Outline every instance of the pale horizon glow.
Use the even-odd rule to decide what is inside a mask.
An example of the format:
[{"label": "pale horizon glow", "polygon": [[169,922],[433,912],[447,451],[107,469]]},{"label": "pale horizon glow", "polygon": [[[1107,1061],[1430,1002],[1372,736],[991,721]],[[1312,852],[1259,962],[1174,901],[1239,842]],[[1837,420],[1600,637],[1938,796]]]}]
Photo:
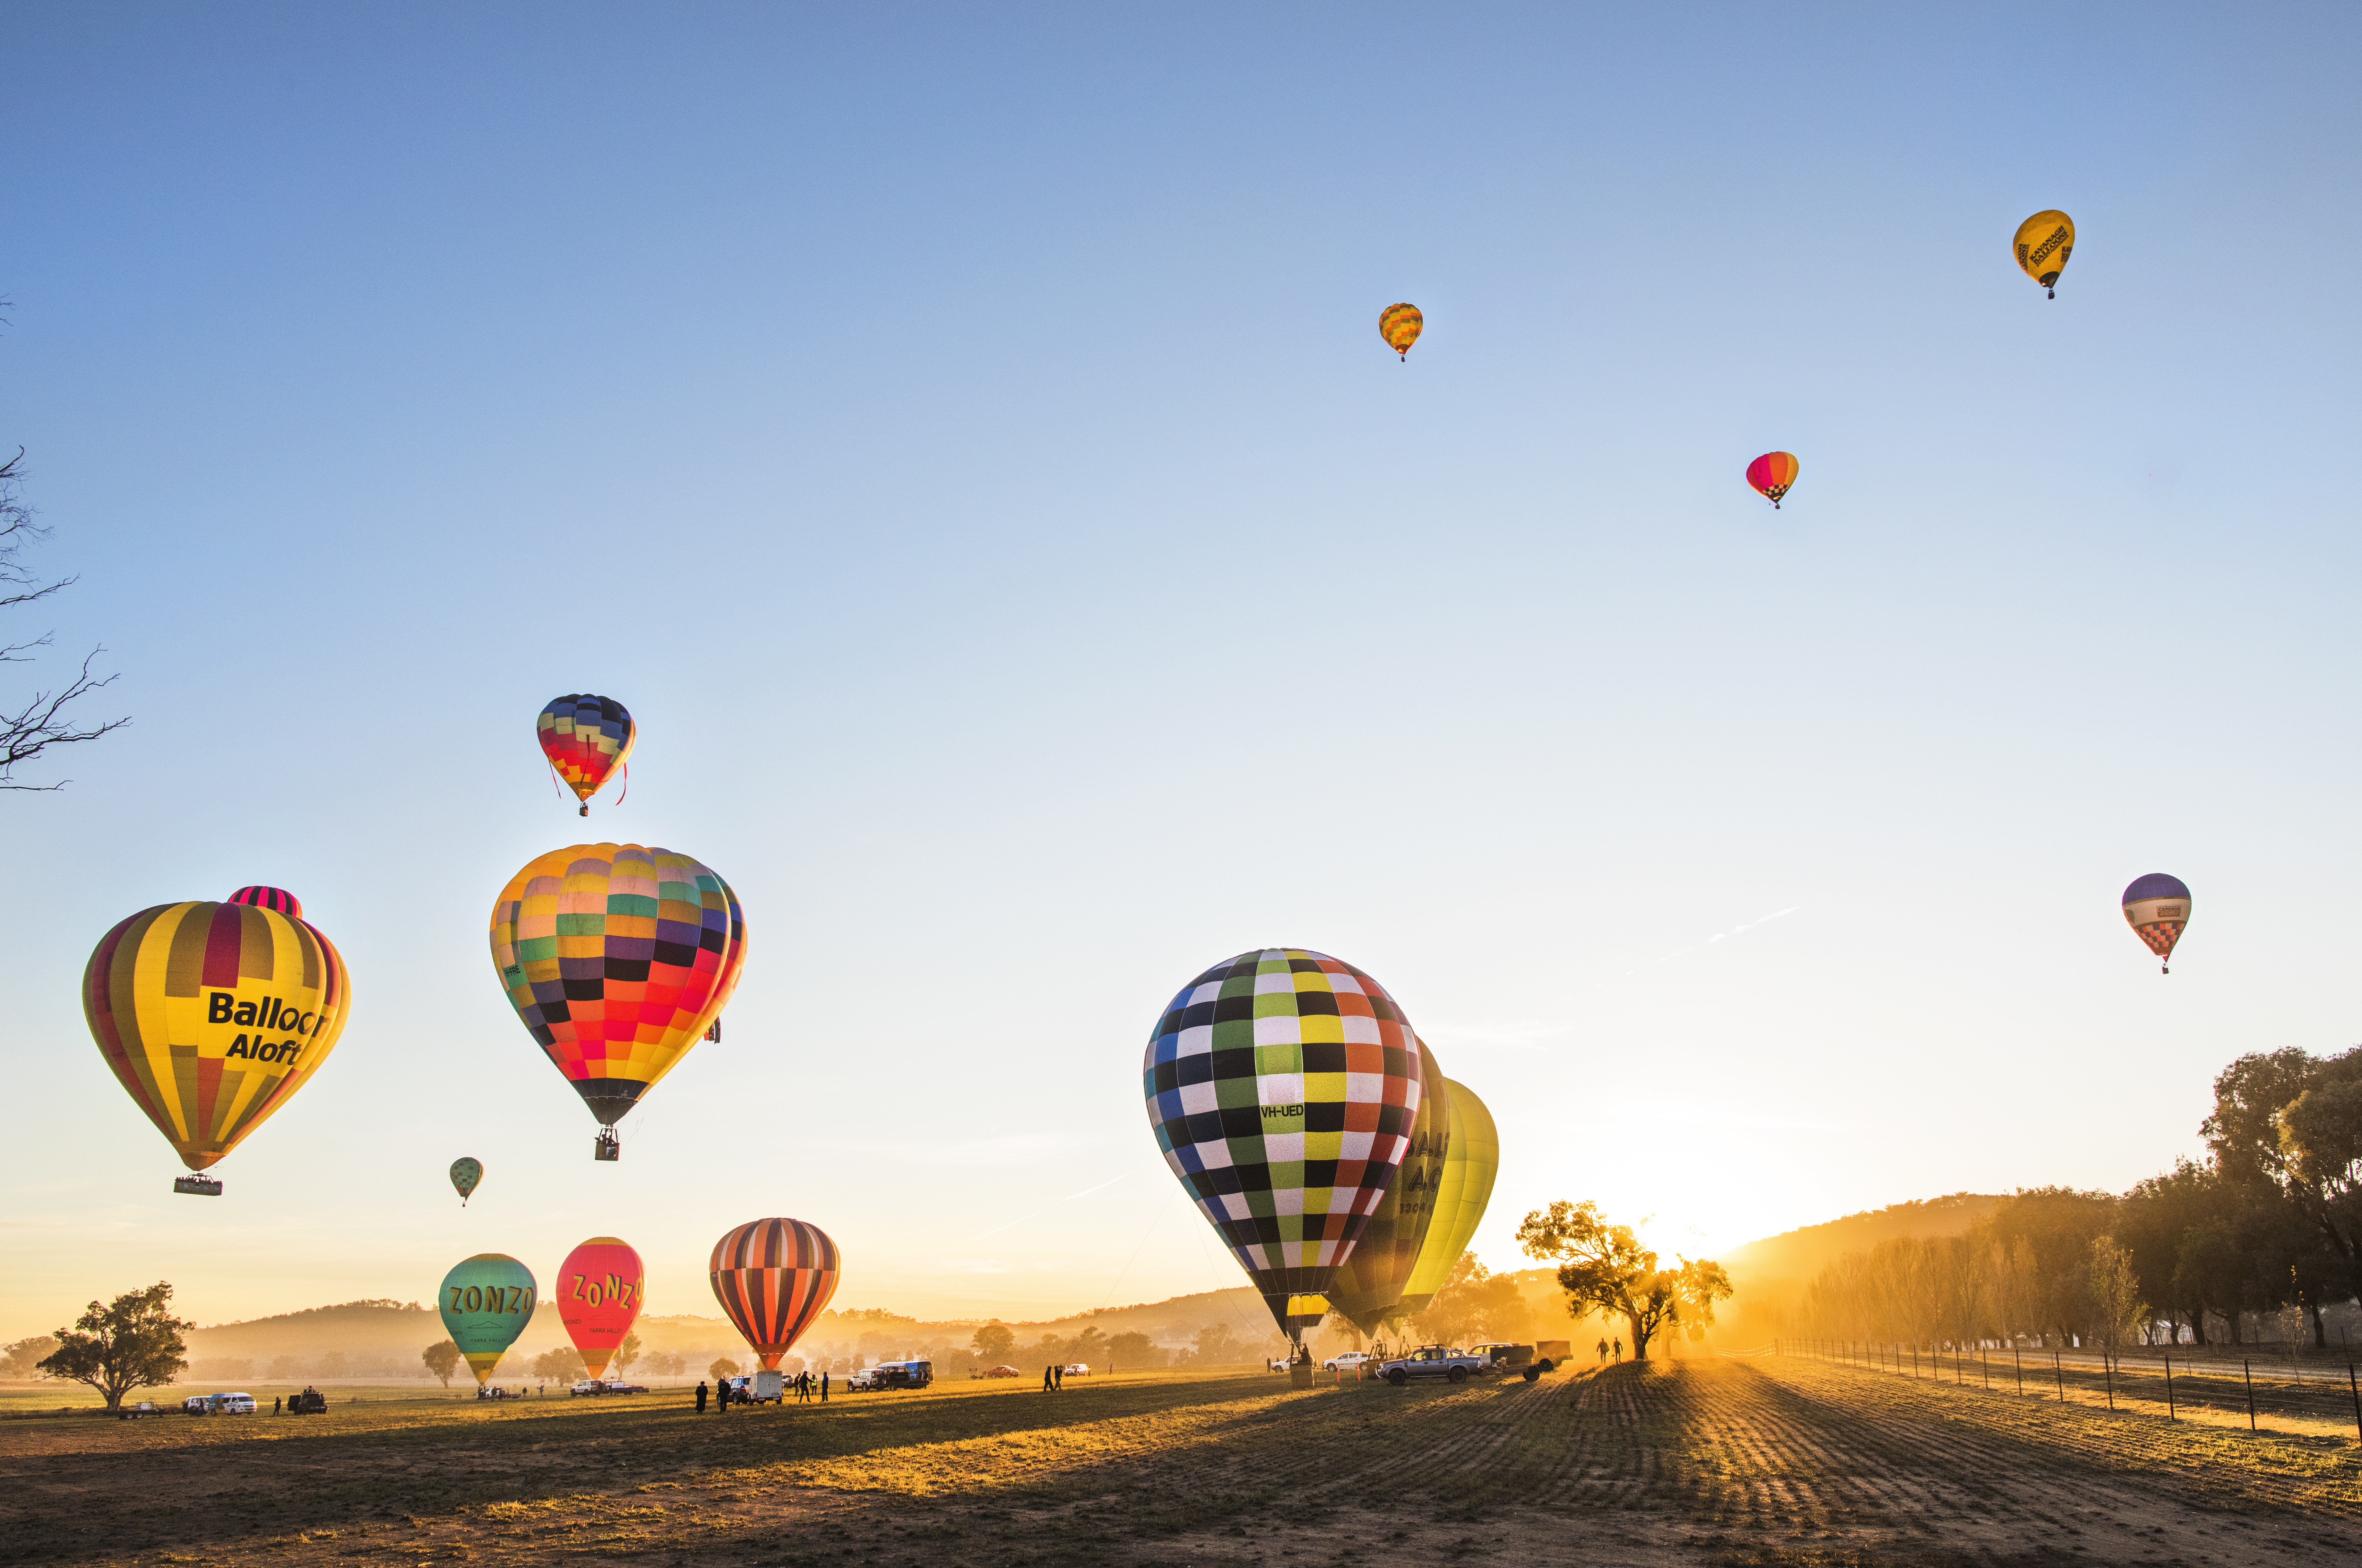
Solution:
[{"label": "pale horizon glow", "polygon": [[[14,1143],[0,1239],[0,1339],[51,1331],[88,1300],[167,1278],[206,1324],[370,1297],[425,1301],[452,1261],[500,1250],[546,1274],[583,1237],[621,1235],[650,1263],[649,1313],[712,1315],[705,1258],[724,1230],[766,1214],[819,1223],[845,1251],[837,1306],[1028,1320],[1237,1286],[1242,1276],[1162,1165],[1140,1102],[1140,1052],[1164,1000],[1205,966],[1266,943],[1311,946],[1374,974],[1499,1124],[1505,1160],[1476,1251],[1507,1270],[1527,1210],[1586,1197],[1687,1256],[1904,1199],[2054,1183],[2119,1190],[2196,1152],[2212,1076],[2242,1052],[2357,1038],[2344,873],[2357,850],[2354,669],[2357,16],[2351,8],[2008,7],[834,9],[710,5],[54,6],[17,10],[0,264],[0,438],[54,539],[28,564],[79,582],[0,628],[56,646],[0,675],[7,704],[99,644],[119,679],[87,708],[136,722],[28,775],[64,792],[1,795],[15,893],[0,909]],[[292,889],[352,965],[353,1021],[327,1066],[223,1165],[220,1200],[173,1197],[178,1163],[100,1063],[76,999],[89,950],[125,914],[258,881]],[[624,1121],[620,1162],[591,1162],[592,1120],[508,1011],[485,946],[492,896],[534,855],[602,837],[685,850],[744,897],[752,940],[728,1021]],[[628,799],[579,819],[540,767],[533,715],[572,690],[620,698],[642,724]],[[2196,912],[2168,978],[2124,925],[2119,889],[2153,869],[2190,882]],[[2015,224],[2055,204],[2080,226],[2055,302],[2010,263]],[[1803,465],[1776,513],[1740,477],[1775,447]],[[1377,340],[1377,312],[1406,299],[1427,321],[1406,363]],[[464,1210],[444,1177],[461,1154],[487,1168]]]}]

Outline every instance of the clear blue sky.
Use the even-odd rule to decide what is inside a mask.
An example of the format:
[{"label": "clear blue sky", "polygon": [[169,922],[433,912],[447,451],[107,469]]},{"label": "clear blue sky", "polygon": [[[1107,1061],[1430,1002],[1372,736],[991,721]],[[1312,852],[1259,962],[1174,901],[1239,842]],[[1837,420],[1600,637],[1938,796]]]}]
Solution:
[{"label": "clear blue sky", "polygon": [[[1906,1198],[2057,1181],[2120,1188],[2194,1148],[2212,1073],[2242,1050],[2353,1042],[2356,828],[2357,15],[2350,6],[1442,8],[16,6],[0,100],[0,428],[54,537],[56,657],[5,671],[5,696],[99,642],[133,727],[63,759],[64,793],[0,796],[15,896],[0,902],[13,1195],[0,1228],[0,1335],[44,1331],[89,1297],[169,1277],[206,1322],[370,1294],[422,1299],[459,1255],[509,1250],[545,1274],[583,1236],[622,1233],[651,1260],[651,1311],[710,1311],[705,1252],[730,1224],[780,1212],[822,1224],[847,1251],[843,1303],[1019,1317],[1237,1282],[1157,1159],[1138,1097],[1140,1048],[1165,998],[1205,965],[1264,943],[1317,946],[1375,973],[1501,1123],[1506,1165],[1479,1252],[1508,1267],[1516,1217],[1555,1197],[1593,1197],[1687,1252]],[[75,999],[87,951],[125,913],[258,880],[293,889],[352,963],[358,1009],[328,1066],[225,1165],[221,1201],[171,1197],[176,1161],[102,1068]],[[505,878],[588,829],[701,856],[745,896],[753,947],[724,1043],[701,1047],[628,1123],[622,1163],[592,1165],[590,1119],[505,1008],[483,933]],[[619,697],[643,723],[629,801],[582,823],[554,796],[529,730],[545,700],[575,690]],[[2122,923],[2117,891],[2154,868],[2192,883],[2197,919],[2168,980]],[[2015,223],[2056,204],[2081,231],[2056,303],[2010,263]],[[1742,487],[1745,462],[1782,447],[1804,466],[1782,512]],[[1429,324],[1406,366],[1377,341],[1377,311],[1407,298]],[[442,1173],[463,1152],[490,1172],[463,1213]]]}]

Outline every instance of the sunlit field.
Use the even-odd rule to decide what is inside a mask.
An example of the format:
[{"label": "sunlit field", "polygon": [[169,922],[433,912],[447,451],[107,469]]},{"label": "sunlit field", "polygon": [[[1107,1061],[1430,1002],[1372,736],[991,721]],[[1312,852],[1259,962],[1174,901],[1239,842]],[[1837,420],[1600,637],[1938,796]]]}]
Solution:
[{"label": "sunlit field", "polygon": [[695,1416],[678,1392],[597,1402],[558,1397],[495,1406],[409,1389],[351,1390],[325,1416],[115,1420],[21,1414],[0,1421],[0,1562],[230,1563],[335,1558],[360,1562],[528,1562],[586,1556],[672,1563],[1447,1562],[1738,1563],[2314,1562],[2362,1550],[2362,1455],[2347,1436],[2246,1430],[1769,1355],[1586,1369],[1523,1381],[1396,1389],[1374,1382],[1295,1390],[1270,1374],[1131,1374],[1045,1395],[1030,1381],[954,1382],[927,1390]]}]

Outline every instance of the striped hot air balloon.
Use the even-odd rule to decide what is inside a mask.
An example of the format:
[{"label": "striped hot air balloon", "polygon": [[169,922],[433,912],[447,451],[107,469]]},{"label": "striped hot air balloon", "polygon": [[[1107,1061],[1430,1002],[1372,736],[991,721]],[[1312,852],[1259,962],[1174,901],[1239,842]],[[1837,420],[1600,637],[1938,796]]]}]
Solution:
[{"label": "striped hot air balloon", "polygon": [[586,693],[565,695],[553,700],[539,713],[536,728],[540,745],[557,778],[577,794],[582,817],[589,814],[587,801],[620,771],[627,774],[628,760],[636,738],[636,726],[627,710],[613,699]]},{"label": "striped hot air balloon", "polygon": [[1800,470],[1798,459],[1792,454],[1783,451],[1773,451],[1760,456],[1749,465],[1746,476],[1748,484],[1772,501],[1776,509],[1794,483]]},{"label": "striped hot air balloon", "polygon": [[767,1370],[776,1370],[781,1359],[828,1304],[837,1286],[842,1260],[836,1243],[815,1225],[795,1219],[772,1218],[755,1220],[730,1231],[714,1245],[710,1264],[710,1279],[716,1298]]},{"label": "striped hot air balloon", "polygon": [[1416,306],[1407,303],[1397,303],[1387,307],[1381,313],[1380,325],[1382,337],[1388,347],[1396,349],[1402,359],[1406,361],[1408,349],[1418,339],[1423,329],[1423,315]]},{"label": "striped hot air balloon", "polygon": [[[343,960],[331,942],[301,916],[301,903],[281,889],[250,886],[225,902],[193,901],[151,907],[121,922],[102,938],[86,966],[82,993],[88,1026],[111,1071],[193,1173],[204,1171],[220,1160],[301,1088],[333,1051],[348,1014],[349,987]],[[176,1190],[214,1194],[220,1185],[211,1179],[182,1177]]]},{"label": "striped hot air balloon", "polygon": [[2165,873],[2151,873],[2137,878],[2124,890],[2121,908],[2128,922],[2160,962],[2162,973],[2169,973],[2168,962],[2191,916],[2192,902],[2191,891],[2180,879]]}]

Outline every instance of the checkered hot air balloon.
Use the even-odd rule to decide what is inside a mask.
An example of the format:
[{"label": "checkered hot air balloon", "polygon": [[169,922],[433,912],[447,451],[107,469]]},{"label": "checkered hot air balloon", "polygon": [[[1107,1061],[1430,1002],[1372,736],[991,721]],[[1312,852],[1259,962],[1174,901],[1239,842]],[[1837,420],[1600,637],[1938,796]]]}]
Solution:
[{"label": "checkered hot air balloon", "polygon": [[627,773],[628,759],[636,739],[636,724],[622,704],[610,698],[590,694],[569,694],[555,699],[541,711],[536,724],[538,741],[552,769],[580,801],[579,815],[589,816],[587,801],[620,770]]},{"label": "checkered hot air balloon", "polygon": [[795,1219],[773,1218],[748,1222],[729,1231],[715,1244],[709,1267],[713,1295],[767,1370],[773,1369],[833,1297],[842,1265],[835,1242],[816,1226]]},{"label": "checkered hot air balloon", "polygon": [[[87,1024],[111,1071],[193,1173],[218,1162],[294,1094],[333,1051],[349,1013],[349,985],[342,956],[322,932],[301,918],[301,903],[281,889],[243,888],[226,902],[193,901],[151,907],[121,922],[103,937],[86,965],[82,991]],[[219,1183],[183,1176],[175,1190],[217,1194]]]},{"label": "checkered hot air balloon", "polygon": [[2124,890],[2121,908],[2128,922],[2160,962],[2161,973],[2169,973],[2168,963],[2191,913],[2191,891],[2179,878],[2160,872],[2139,877]]},{"label": "checkered hot air balloon", "polygon": [[1749,465],[1746,477],[1748,484],[1770,500],[1777,509],[1800,472],[1800,464],[1794,456],[1783,451],[1775,451],[1761,455]]},{"label": "checkered hot air balloon", "polygon": [[1382,338],[1406,362],[1408,348],[1416,343],[1423,329],[1423,315],[1416,306],[1407,303],[1396,303],[1382,311],[1380,324]]},{"label": "checkered hot air balloon", "polygon": [[1142,1066],[1148,1117],[1168,1165],[1243,1266],[1284,1332],[1297,1338],[1312,1305],[1290,1311],[1291,1298],[1323,1295],[1365,1231],[1409,1148],[1421,1100],[1417,1043],[1408,1021],[1382,985],[1350,964],[1306,949],[1251,950],[1204,972],[1175,995],[1152,1032]]},{"label": "checkered hot air balloon", "polygon": [[745,955],[745,924],[735,893],[719,875],[687,855],[635,845],[601,844],[572,846],[540,856],[521,869],[502,891],[492,911],[490,937],[495,969],[517,1015],[602,1124],[600,1157],[613,1158],[613,1126],[705,1035],[734,991]]}]

